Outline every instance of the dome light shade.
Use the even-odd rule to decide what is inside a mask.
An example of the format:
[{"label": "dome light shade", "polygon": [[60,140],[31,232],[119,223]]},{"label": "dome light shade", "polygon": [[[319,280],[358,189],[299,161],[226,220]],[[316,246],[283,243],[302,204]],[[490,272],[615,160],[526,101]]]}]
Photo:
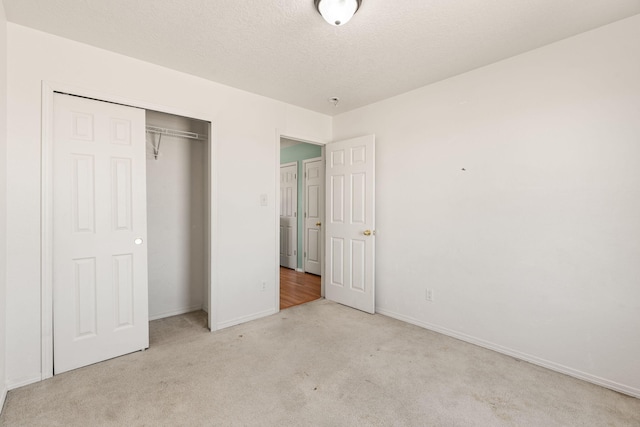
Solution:
[{"label": "dome light shade", "polygon": [[362,0],[314,0],[315,5],[317,10],[328,23],[335,26],[340,26],[346,24],[353,16],[359,8]]}]

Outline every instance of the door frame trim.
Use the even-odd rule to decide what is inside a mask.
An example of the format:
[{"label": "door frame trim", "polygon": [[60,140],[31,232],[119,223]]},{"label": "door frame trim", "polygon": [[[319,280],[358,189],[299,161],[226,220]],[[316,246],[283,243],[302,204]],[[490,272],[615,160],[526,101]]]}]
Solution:
[{"label": "door frame trim", "polygon": [[209,123],[208,160],[207,180],[208,200],[207,206],[209,243],[206,258],[208,262],[206,288],[209,323],[211,331],[216,331],[218,323],[217,316],[219,310],[217,306],[218,279],[217,275],[219,260],[217,242],[212,238],[218,234],[218,202],[217,198],[218,170],[216,150],[217,130],[212,116],[205,114],[123,97],[51,81],[42,81],[41,90],[41,190],[41,276],[41,380],[53,377],[53,248],[53,190],[52,186],[53,136],[53,109],[54,93],[59,92],[142,109],[156,111],[201,120]]}]

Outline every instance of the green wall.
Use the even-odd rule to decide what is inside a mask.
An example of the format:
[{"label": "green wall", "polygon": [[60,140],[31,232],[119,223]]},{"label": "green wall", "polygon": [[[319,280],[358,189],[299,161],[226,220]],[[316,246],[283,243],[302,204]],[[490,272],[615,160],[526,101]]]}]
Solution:
[{"label": "green wall", "polygon": [[303,192],[304,177],[304,173],[302,160],[321,157],[322,153],[322,146],[304,143],[289,147],[280,150],[281,164],[297,162],[298,178],[298,194],[297,203],[298,207],[297,246],[297,268],[303,269],[303,246],[302,242],[303,238],[304,201],[302,196]]}]

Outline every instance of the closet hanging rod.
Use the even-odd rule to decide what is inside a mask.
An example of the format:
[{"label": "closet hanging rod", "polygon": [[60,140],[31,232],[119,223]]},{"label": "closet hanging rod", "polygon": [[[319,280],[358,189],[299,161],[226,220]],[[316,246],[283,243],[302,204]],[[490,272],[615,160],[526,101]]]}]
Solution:
[{"label": "closet hanging rod", "polygon": [[202,141],[206,141],[208,139],[206,135],[190,132],[164,128],[153,126],[146,126],[146,132],[163,135],[193,139]]}]

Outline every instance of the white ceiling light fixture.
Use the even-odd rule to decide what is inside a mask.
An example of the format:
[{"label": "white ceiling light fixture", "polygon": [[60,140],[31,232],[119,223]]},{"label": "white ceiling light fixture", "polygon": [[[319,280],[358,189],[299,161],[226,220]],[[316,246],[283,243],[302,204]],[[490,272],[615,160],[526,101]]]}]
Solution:
[{"label": "white ceiling light fixture", "polygon": [[315,7],[328,24],[339,26],[346,24],[353,16],[360,7],[363,0],[314,0]]}]

